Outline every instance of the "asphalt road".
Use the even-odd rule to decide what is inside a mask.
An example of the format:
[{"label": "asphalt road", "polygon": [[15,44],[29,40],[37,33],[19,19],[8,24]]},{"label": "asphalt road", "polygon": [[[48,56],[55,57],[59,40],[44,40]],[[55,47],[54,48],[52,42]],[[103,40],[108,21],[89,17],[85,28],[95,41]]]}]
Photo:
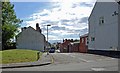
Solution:
[{"label": "asphalt road", "polygon": [[77,53],[53,53],[52,55],[54,59],[54,63],[49,65],[42,66],[32,67],[16,68],[7,69],[3,69],[3,71],[118,71],[118,59],[116,58],[114,58],[103,56],[91,54]]}]

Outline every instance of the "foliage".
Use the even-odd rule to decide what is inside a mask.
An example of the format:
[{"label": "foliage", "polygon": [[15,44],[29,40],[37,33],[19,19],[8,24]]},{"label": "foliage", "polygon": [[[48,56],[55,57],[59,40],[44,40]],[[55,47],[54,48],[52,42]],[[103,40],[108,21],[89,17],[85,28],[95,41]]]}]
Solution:
[{"label": "foliage", "polygon": [[[38,60],[37,59],[37,55],[38,51],[28,50],[14,49],[12,50],[8,50],[0,51],[0,55],[2,52],[2,63],[4,64],[11,63],[15,63],[26,62],[30,62]],[[43,53],[40,53],[40,57],[42,54]]]},{"label": "foliage", "polygon": [[20,25],[19,24],[23,21],[19,19],[16,17],[16,16],[15,12],[13,8],[14,8],[14,5],[9,2],[2,2],[2,19],[1,17],[2,23],[2,38],[3,36],[2,41],[2,45],[3,49],[2,47],[3,51],[7,45],[7,42],[10,42],[10,39],[14,37],[16,32],[18,32],[18,27],[20,27]]}]

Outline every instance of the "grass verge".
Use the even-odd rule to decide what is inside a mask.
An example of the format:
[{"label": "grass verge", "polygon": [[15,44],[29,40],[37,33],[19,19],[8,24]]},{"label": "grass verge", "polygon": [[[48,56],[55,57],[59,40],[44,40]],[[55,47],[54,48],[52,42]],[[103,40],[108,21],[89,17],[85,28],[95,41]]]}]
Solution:
[{"label": "grass verge", "polygon": [[[5,64],[10,63],[14,63],[27,62],[31,62],[36,61],[38,57],[37,56],[37,52],[39,51],[29,50],[15,49],[11,50],[8,50],[0,51],[0,55],[3,55],[1,56],[3,57],[0,56],[0,63]],[[42,56],[42,53],[40,53],[40,56]]]}]

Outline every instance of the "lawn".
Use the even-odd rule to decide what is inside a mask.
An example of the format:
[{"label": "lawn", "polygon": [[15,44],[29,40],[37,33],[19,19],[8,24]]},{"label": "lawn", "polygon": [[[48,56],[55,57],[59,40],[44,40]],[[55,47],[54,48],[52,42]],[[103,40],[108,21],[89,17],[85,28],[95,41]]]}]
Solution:
[{"label": "lawn", "polygon": [[[1,60],[3,64],[12,63],[26,62],[32,62],[37,60],[37,52],[39,51],[27,50],[16,49],[12,50],[8,50],[0,51],[0,62],[1,64]],[[43,53],[40,53],[40,57],[42,54]],[[2,54],[2,59],[1,57]]]}]

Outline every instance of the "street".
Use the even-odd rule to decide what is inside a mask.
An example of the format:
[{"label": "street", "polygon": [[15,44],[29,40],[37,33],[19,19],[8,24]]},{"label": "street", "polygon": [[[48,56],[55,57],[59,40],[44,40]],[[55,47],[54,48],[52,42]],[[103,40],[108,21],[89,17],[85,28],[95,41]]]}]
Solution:
[{"label": "street", "polygon": [[16,68],[3,69],[3,71],[118,71],[118,59],[104,56],[96,55],[92,54],[78,53],[51,53],[53,57],[53,63],[49,65],[42,66],[32,67]]}]

